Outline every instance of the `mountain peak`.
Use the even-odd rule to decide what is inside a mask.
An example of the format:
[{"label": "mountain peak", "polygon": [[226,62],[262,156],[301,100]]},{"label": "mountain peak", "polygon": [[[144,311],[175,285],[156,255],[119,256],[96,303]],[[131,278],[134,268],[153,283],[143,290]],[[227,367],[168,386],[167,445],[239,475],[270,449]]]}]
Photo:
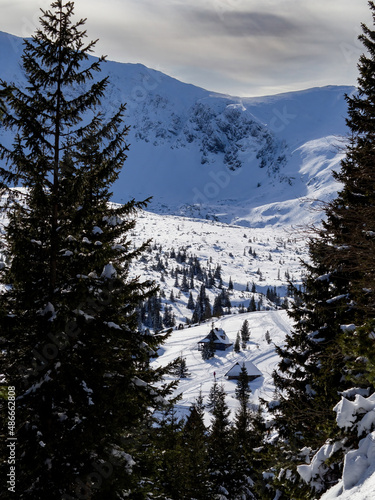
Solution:
[{"label": "mountain peak", "polygon": [[[311,198],[328,199],[336,192],[338,186],[332,179],[331,170],[339,168],[342,155],[342,138],[347,133],[345,121],[346,109],[345,94],[350,94],[355,88],[343,86],[329,86],[254,98],[240,98],[211,92],[193,85],[184,83],[141,64],[128,64],[109,61],[102,65],[101,77],[109,75],[110,84],[101,106],[104,114],[111,115],[123,101],[127,103],[126,121],[131,127],[129,141],[131,145],[128,159],[113,189],[113,201],[122,202],[133,197],[141,199],[153,196],[151,209],[156,211],[202,217],[253,226],[294,223],[311,218],[308,208],[311,202],[304,204],[302,200]],[[26,85],[20,64],[22,49],[22,39],[0,31],[0,77],[7,81],[13,81],[19,86]],[[7,142],[12,138],[0,129],[1,140]]]}]

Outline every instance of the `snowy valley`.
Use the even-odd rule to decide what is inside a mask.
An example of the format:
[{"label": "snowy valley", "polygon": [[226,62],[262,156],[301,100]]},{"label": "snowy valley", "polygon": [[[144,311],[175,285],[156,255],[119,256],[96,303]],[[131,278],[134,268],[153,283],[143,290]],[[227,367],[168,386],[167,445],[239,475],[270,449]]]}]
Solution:
[{"label": "snowy valley", "polygon": [[[183,399],[179,404],[179,412],[184,415],[201,390],[203,395],[207,395],[216,373],[216,378],[225,383],[228,393],[233,400],[231,407],[235,408],[234,391],[236,385],[233,381],[226,383],[225,374],[236,361],[251,360],[262,370],[263,377],[251,383],[255,404],[261,396],[265,399],[272,399],[272,372],[278,361],[273,344],[280,345],[291,327],[286,308],[293,298],[288,289],[288,279],[298,287],[301,281],[300,259],[307,259],[305,243],[306,234],[302,231],[283,228],[247,228],[210,221],[168,215],[164,216],[148,212],[141,212],[133,236],[136,245],[152,237],[151,249],[133,266],[132,273],[152,279],[160,285],[161,307],[160,316],[164,316],[169,306],[174,317],[174,331],[161,351],[156,363],[164,364],[180,356],[186,358],[187,368],[191,375],[186,379],[182,379],[176,393],[183,392]],[[232,347],[222,353],[217,352],[213,359],[205,361],[198,349],[198,341],[209,333],[213,320],[215,327],[223,328],[233,345],[242,324],[247,318],[251,333],[246,349],[236,355]],[[208,319],[198,326],[191,324],[194,310],[187,308],[190,293],[195,304],[203,284],[207,285],[205,292],[212,307],[223,290],[227,291],[231,307],[222,307],[225,314]],[[219,267],[222,280],[214,279],[211,286],[207,282]],[[198,275],[193,273],[191,264],[198,261],[201,271]],[[187,276],[187,286],[183,286],[185,271]],[[270,340],[265,339],[267,330],[270,335]],[[170,322],[162,326],[168,328]]]}]

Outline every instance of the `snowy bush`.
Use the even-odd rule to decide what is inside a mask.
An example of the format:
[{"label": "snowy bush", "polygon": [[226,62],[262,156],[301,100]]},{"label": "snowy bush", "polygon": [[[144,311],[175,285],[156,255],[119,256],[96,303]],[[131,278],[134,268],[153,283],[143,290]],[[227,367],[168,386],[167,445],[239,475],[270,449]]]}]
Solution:
[{"label": "snowy bush", "polygon": [[[297,469],[302,479],[318,491],[322,490],[327,480],[326,476],[330,467],[329,462],[335,452],[346,448],[349,435],[361,438],[357,449],[347,450],[344,456],[342,475],[339,485],[335,489],[337,493],[351,489],[374,468],[375,454],[375,393],[367,397],[357,393],[353,402],[344,397],[335,407],[337,425],[344,431],[344,438],[332,443],[327,443],[319,449],[312,459],[310,464],[300,465]],[[355,390],[346,391],[346,395],[352,395],[356,392],[364,392]],[[324,498],[336,498],[336,496],[324,496]]]}]

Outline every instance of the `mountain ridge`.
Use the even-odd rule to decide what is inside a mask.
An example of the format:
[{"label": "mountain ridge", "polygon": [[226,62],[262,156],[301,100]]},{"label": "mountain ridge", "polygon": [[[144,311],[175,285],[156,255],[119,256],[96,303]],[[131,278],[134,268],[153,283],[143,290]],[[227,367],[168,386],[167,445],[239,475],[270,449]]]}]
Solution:
[{"label": "mountain ridge", "polygon": [[[130,198],[144,199],[153,196],[150,211],[218,220],[224,222],[256,227],[291,224],[306,222],[319,216],[310,210],[313,198],[327,200],[335,195],[338,185],[332,178],[331,171],[337,169],[343,156],[343,141],[347,131],[345,123],[346,106],[345,95],[353,92],[354,87],[330,86],[261,97],[238,97],[215,93],[175,79],[143,65],[109,61],[103,64],[99,79],[109,75],[109,85],[101,106],[105,116],[110,116],[122,102],[127,102],[125,122],[131,126],[129,135],[130,151],[119,178],[113,187],[113,201],[124,202]],[[22,39],[0,31],[0,77],[21,86],[26,84],[20,66]],[[11,141],[9,133],[0,128],[0,141]]]}]

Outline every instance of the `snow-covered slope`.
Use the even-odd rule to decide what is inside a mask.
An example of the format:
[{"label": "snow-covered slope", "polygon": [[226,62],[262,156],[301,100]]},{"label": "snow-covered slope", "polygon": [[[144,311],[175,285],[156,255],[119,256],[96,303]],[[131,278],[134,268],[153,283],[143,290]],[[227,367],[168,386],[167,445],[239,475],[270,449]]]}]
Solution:
[{"label": "snow-covered slope", "polygon": [[375,434],[371,432],[363,441],[359,449],[351,452],[352,456],[351,469],[348,470],[345,478],[351,480],[349,488],[344,488],[344,481],[342,480],[325,493],[320,500],[373,500],[375,495],[375,448],[374,446]]},{"label": "snow-covered slope", "polygon": [[[251,395],[250,402],[253,406],[259,404],[259,397],[270,401],[273,396],[273,387],[272,372],[277,366],[279,359],[275,352],[275,345],[282,346],[286,334],[291,330],[291,324],[286,311],[257,311],[250,313],[231,315],[215,321],[215,326],[223,329],[233,344],[244,320],[248,321],[251,334],[246,350],[241,350],[238,354],[234,352],[233,347],[223,351],[217,351],[214,358],[204,361],[198,347],[198,342],[208,334],[211,327],[210,322],[197,326],[175,331],[160,352],[161,356],[155,362],[155,366],[164,365],[180,356],[185,358],[189,374],[188,378],[181,378],[176,394],[182,393],[182,398],[178,403],[176,407],[180,416],[187,415],[191,404],[195,402],[200,392],[206,404],[210,389],[215,379],[224,386],[227,396],[226,401],[231,411],[232,419],[238,407],[238,402],[235,397],[236,380],[229,380],[224,376],[237,362],[252,361],[258,369],[262,372],[262,376],[250,382]],[[268,330],[271,337],[271,344],[267,342],[265,335]],[[210,419],[207,411],[207,425]]]},{"label": "snow-covered slope", "polygon": [[[151,209],[157,212],[214,218],[247,226],[281,225],[305,221],[317,215],[308,210],[313,198],[327,200],[337,191],[337,185],[332,181],[331,170],[338,167],[342,155],[343,137],[346,133],[345,121],[346,107],[344,94],[353,92],[351,87],[327,87],[260,98],[239,98],[218,94],[181,82],[141,65],[106,62],[100,77],[110,75],[110,85],[102,106],[105,113],[112,114],[121,102],[127,102],[126,122],[131,126],[129,141],[131,145],[128,159],[118,181],[114,187],[114,201],[122,202],[132,197],[139,199],[153,196]],[[0,77],[22,86],[24,79],[19,65],[22,48],[21,40],[0,31]],[[0,140],[9,142],[9,138],[0,128]]]},{"label": "snow-covered slope", "polygon": [[[179,281],[181,285],[182,268],[189,268],[188,260],[192,257],[197,257],[204,272],[214,271],[217,265],[221,265],[221,274],[224,287],[228,289],[230,278],[232,281],[231,301],[234,309],[242,305],[247,308],[253,295],[251,290],[254,285],[256,292],[255,298],[257,302],[260,294],[266,295],[268,288],[275,287],[278,294],[283,299],[287,294],[288,279],[297,284],[301,283],[301,260],[307,259],[306,234],[289,228],[245,228],[234,225],[229,225],[213,221],[188,218],[180,216],[162,215],[142,210],[138,218],[136,229],[132,235],[136,245],[151,238],[152,246],[149,253],[134,265],[134,274],[148,277],[159,283],[167,298],[173,288],[175,297],[179,290],[174,286],[175,278],[171,273],[179,268]],[[181,301],[177,300],[174,306],[178,323],[183,321],[193,313],[184,307],[187,301],[186,292],[181,295]],[[206,290],[212,303],[218,289]],[[201,280],[195,278],[194,300],[198,292]],[[186,254],[186,259],[179,259],[179,254]],[[177,257],[171,257],[173,249]],[[271,305],[265,302],[264,307]]]},{"label": "snow-covered slope", "polygon": [[[158,365],[164,365],[180,356],[185,358],[190,377],[180,381],[176,394],[183,392],[183,397],[178,406],[178,413],[184,416],[201,390],[205,399],[214,380],[214,371],[218,381],[223,382],[228,395],[228,401],[233,417],[237,404],[234,395],[236,381],[226,381],[225,375],[237,361],[251,360],[264,375],[250,383],[252,393],[251,402],[256,405],[260,398],[272,399],[272,372],[278,362],[275,345],[281,345],[292,326],[286,311],[279,306],[290,300],[287,283],[290,278],[297,286],[301,281],[300,259],[306,259],[305,235],[285,228],[245,228],[213,221],[159,214],[143,211],[139,215],[136,230],[132,235],[136,245],[149,238],[153,238],[150,252],[132,266],[132,274],[153,279],[159,284],[162,298],[162,314],[166,307],[171,306],[176,318],[176,326],[154,362]],[[219,318],[213,318],[197,326],[187,324],[186,319],[191,319],[193,311],[187,308],[189,293],[196,300],[203,281],[194,276],[194,287],[184,291],[176,285],[175,272],[179,268],[178,282],[181,286],[183,269],[191,269],[189,262],[191,258],[197,258],[204,274],[220,265],[223,287],[227,289],[231,280],[234,288],[228,293],[232,308]],[[197,343],[208,334],[214,320],[215,327],[222,327],[233,344],[244,321],[248,320],[251,333],[247,348],[236,355],[233,346],[223,352],[217,352],[212,360],[204,361]],[[217,280],[212,288],[205,289],[212,306],[220,290]],[[279,307],[266,297],[269,289],[277,290]],[[259,311],[247,312],[248,306],[253,298]],[[170,301],[171,291],[175,300]],[[265,338],[268,330],[269,341]]]}]

